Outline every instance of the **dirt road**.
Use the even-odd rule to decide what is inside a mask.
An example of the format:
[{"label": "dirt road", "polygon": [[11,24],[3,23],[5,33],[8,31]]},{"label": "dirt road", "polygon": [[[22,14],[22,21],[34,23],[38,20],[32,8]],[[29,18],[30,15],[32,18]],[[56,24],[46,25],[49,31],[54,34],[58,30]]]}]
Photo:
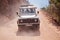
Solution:
[{"label": "dirt road", "polygon": [[[40,36],[19,36],[15,35],[17,34],[17,29],[18,31],[16,20],[17,22],[17,18],[14,19],[1,26],[0,27],[0,40],[60,40],[60,35],[59,31],[57,31],[56,27],[49,22],[47,18],[48,17],[43,14],[45,12],[40,11],[40,15],[39,13],[40,19]],[[30,35],[34,35],[32,33],[30,34],[31,33],[27,33]],[[25,35],[27,35],[26,33]],[[37,32],[36,31],[36,33],[37,33]]]}]

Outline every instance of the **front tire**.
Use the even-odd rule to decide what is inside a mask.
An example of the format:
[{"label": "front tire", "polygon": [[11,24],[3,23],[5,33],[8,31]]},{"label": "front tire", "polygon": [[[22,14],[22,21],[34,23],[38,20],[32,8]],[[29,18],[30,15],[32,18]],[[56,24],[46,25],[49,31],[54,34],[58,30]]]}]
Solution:
[{"label": "front tire", "polygon": [[37,24],[33,24],[32,28],[31,26],[30,29],[30,30],[37,31],[39,30],[40,26]]},{"label": "front tire", "polygon": [[40,28],[38,24],[36,25],[37,24],[33,25],[34,30],[39,30],[39,28]]},{"label": "front tire", "polygon": [[18,25],[18,31],[22,31],[23,30],[22,27],[24,26]]}]

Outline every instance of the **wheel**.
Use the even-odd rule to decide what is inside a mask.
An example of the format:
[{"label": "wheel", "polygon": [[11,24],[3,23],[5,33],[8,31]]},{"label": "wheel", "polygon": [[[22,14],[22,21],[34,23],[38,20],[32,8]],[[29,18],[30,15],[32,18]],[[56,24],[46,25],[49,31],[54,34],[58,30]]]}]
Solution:
[{"label": "wheel", "polygon": [[31,27],[33,27],[33,30],[39,30],[39,28],[40,28],[38,24],[35,24]]},{"label": "wheel", "polygon": [[21,25],[18,25],[18,31],[22,31],[23,30]]}]

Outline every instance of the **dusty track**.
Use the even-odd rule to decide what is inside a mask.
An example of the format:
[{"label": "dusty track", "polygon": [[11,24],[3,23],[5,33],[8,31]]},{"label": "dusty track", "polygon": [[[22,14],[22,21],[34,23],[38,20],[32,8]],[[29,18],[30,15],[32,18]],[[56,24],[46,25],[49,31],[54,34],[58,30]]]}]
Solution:
[{"label": "dusty track", "polygon": [[[41,23],[40,28],[40,36],[18,36],[16,35],[17,31],[18,30],[16,20],[17,22],[17,18],[14,19],[1,26],[0,27],[0,40],[60,40],[60,36],[59,31],[57,31],[56,27],[49,22],[47,18],[48,17],[44,15],[44,12],[40,11],[40,15],[39,13],[40,19],[40,25]],[[29,35],[31,35],[30,32]],[[25,35],[26,35],[26,34],[25,33]]]}]

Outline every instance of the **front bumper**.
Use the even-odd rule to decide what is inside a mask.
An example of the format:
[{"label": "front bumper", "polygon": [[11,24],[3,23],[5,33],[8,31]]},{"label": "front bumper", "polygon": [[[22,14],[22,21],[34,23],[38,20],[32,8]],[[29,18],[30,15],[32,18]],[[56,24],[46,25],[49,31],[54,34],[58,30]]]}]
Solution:
[{"label": "front bumper", "polygon": [[24,26],[31,26],[36,25],[40,25],[40,23],[20,23],[17,25]]}]

